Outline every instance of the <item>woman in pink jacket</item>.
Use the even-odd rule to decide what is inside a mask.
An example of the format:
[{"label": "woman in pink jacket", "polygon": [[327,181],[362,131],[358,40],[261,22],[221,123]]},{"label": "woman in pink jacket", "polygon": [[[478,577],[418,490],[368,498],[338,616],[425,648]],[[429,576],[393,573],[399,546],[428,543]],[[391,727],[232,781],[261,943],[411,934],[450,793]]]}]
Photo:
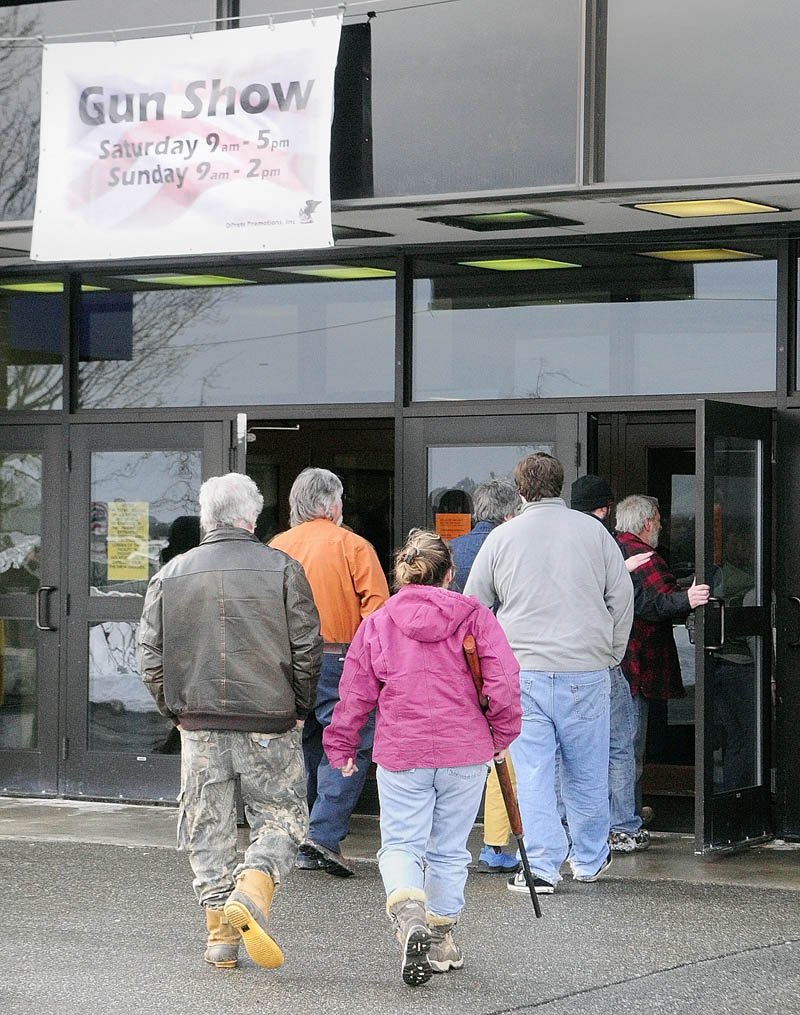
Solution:
[{"label": "woman in pink jacket", "polygon": [[[382,846],[377,857],[387,896],[386,908],[403,949],[402,977],[411,986],[427,982],[433,971],[442,972],[463,966],[463,956],[451,933],[464,906],[464,891],[470,854],[465,844],[477,814],[490,761],[503,756],[521,729],[519,668],[495,615],[478,601],[447,589],[453,574],[452,554],[446,543],[433,532],[414,529],[395,559],[395,595],[362,622],[347,654],[339,689],[340,699],[322,739],[330,764],[347,776],[353,772],[360,731],[372,709],[377,708],[373,755],[377,768]],[[490,708],[484,717],[461,646],[469,633],[475,638]]]}]

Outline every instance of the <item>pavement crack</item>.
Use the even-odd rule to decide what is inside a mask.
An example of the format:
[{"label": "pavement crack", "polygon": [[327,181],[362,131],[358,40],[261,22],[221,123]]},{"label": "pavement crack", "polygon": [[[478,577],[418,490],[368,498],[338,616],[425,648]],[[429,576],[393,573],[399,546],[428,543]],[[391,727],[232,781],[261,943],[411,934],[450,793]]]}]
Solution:
[{"label": "pavement crack", "polygon": [[620,979],[571,991],[549,998],[505,1008],[489,1010],[482,1015],[513,1015],[544,1008],[549,1005],[584,996],[665,974],[685,969],[689,969],[735,957],[744,956],[800,943],[800,938],[789,938],[778,941],[722,953],[689,961],[681,962]]}]

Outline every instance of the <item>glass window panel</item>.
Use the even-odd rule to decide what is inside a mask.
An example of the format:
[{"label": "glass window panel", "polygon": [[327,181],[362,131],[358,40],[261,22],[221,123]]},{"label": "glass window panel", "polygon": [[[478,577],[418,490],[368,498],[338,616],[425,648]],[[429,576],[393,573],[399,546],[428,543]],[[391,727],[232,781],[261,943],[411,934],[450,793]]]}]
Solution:
[{"label": "glass window panel", "polygon": [[[57,409],[62,407],[63,348],[65,327],[65,307],[62,282],[43,279],[30,283],[6,279],[0,282],[0,409]],[[3,185],[2,158],[0,154],[0,192]]]},{"label": "glass window panel", "polygon": [[797,60],[797,40],[800,35],[800,6],[781,0],[669,0],[609,0],[608,9],[605,133],[605,178],[609,181],[637,181],[762,175],[794,170],[800,156],[794,97],[800,85],[800,65]]},{"label": "glass window panel", "polygon": [[[170,29],[123,32],[126,28],[132,29],[165,23],[201,21],[215,16],[213,0],[171,0],[167,6],[160,0],[139,0],[134,4],[120,4],[112,0],[60,0],[51,2],[3,7],[0,13],[0,38],[32,37],[31,42],[0,44],[0,132],[4,140],[0,153],[0,219],[7,221],[33,218],[39,150],[39,129],[42,46],[36,37],[95,31],[113,28],[120,32],[120,38],[132,38],[138,35],[173,34],[189,29]],[[213,29],[213,24],[196,26],[196,31]]]},{"label": "glass window panel", "polygon": [[[713,595],[724,600],[727,610],[763,605],[762,572],[762,499],[761,478],[764,466],[762,443],[756,439],[720,436],[714,439],[714,504],[713,523],[714,565],[711,581]],[[734,633],[730,611],[723,646],[713,652],[714,722],[714,786],[716,791],[726,791],[761,784],[761,637]]]},{"label": "glass window panel", "polygon": [[42,455],[38,453],[8,452],[0,455],[0,595],[17,594],[34,594],[40,583],[42,485]]},{"label": "glass window panel", "polygon": [[90,592],[91,596],[126,595],[143,596],[150,578],[173,553],[179,542],[178,553],[196,544],[199,532],[197,496],[201,480],[201,451],[124,451],[120,452],[93,452],[91,461]]},{"label": "glass window panel", "polygon": [[33,620],[0,617],[0,749],[29,749],[38,747],[37,706],[38,700],[36,634]]},{"label": "glass window panel", "polygon": [[761,738],[762,639],[757,636],[727,638],[723,649],[713,652],[714,723],[713,730],[714,792],[726,792],[763,784],[761,760],[762,749]]},{"label": "glass window panel", "polygon": [[136,636],[138,625],[127,622],[91,623],[89,630],[89,693],[88,746],[90,750],[129,753],[144,755],[180,753],[179,735],[172,722],[159,714],[152,697],[143,683],[136,656]]},{"label": "glass window panel", "polygon": [[776,264],[773,260],[671,265],[665,270],[609,258],[609,265],[542,271],[454,274],[415,281],[413,397],[418,400],[449,399],[533,398],[774,390],[776,331]]},{"label": "glass window panel", "polygon": [[[267,285],[246,284],[107,293],[84,293],[82,325],[85,352],[79,370],[80,405],[87,408],[106,407],[381,402],[394,400],[395,283],[391,278],[369,280]],[[125,279],[104,279],[104,285],[125,285]]]},{"label": "glass window panel", "polygon": [[[371,25],[372,154],[375,195],[384,197],[534,186],[575,181],[578,95],[582,39],[581,4],[575,0],[506,0],[487,9],[485,0],[461,0],[456,4],[432,4],[427,0],[405,0],[384,10],[379,6]],[[263,15],[287,10],[285,0],[241,0],[241,15]]]},{"label": "glass window panel", "polygon": [[724,600],[726,607],[747,607],[764,605],[761,583],[761,492],[763,448],[759,439],[717,436],[714,441],[714,566],[711,582],[714,596]]},{"label": "glass window panel", "polygon": [[428,452],[428,488],[426,524],[446,539],[451,539],[471,529],[472,495],[478,484],[494,479],[506,479],[513,483],[514,466],[526,455],[535,452],[554,453],[554,446],[549,443],[527,445],[461,446],[429,447]]}]

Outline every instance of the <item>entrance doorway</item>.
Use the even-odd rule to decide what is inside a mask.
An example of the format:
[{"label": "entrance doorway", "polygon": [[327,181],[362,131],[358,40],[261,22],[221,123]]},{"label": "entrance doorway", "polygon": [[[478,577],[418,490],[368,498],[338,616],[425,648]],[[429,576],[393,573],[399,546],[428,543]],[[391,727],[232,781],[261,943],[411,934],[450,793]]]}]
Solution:
[{"label": "entrance doorway", "polygon": [[[644,494],[658,498],[662,526],[658,548],[681,585],[688,588],[695,573],[696,438],[694,413],[622,413],[598,415],[593,421],[595,456],[592,471],[608,478],[618,501],[632,494]],[[650,702],[645,770],[642,779],[644,803],[654,810],[656,826],[662,830],[690,832],[694,829],[695,761],[695,698],[696,678],[695,651],[683,621],[673,626],[686,696],[666,702]]]},{"label": "entrance doorway", "polygon": [[255,481],[264,497],[264,508],[257,524],[256,535],[265,542],[289,527],[289,491],[298,474],[306,467],[326,468],[338,475],[343,485],[343,523],[365,538],[374,546],[388,579],[390,574],[393,544],[394,502],[394,424],[388,419],[312,420],[264,420],[248,419],[246,434],[246,463],[244,471]]},{"label": "entrance doorway", "polygon": [[642,782],[645,803],[655,808],[655,826],[663,830],[694,831],[696,852],[729,849],[770,837],[770,695],[772,660],[771,591],[771,496],[772,416],[770,409],[700,400],[696,414],[619,414],[596,417],[591,426],[596,437],[593,471],[608,476],[619,499],[636,492],[658,497],[663,526],[659,549],[681,586],[688,588],[694,578],[711,586],[712,602],[696,612],[691,626],[677,621],[673,628],[681,666],[684,697],[662,702],[650,702],[646,759]]}]

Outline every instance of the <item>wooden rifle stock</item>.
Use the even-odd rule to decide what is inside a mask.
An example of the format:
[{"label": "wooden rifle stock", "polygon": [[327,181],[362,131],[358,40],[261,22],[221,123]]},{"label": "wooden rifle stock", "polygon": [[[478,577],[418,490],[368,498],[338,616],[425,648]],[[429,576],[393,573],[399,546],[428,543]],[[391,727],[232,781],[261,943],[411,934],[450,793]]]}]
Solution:
[{"label": "wooden rifle stock", "polygon": [[[494,760],[495,767],[511,830],[517,841],[524,872],[536,917],[540,918],[542,914],[525,850],[522,823],[517,800],[505,760]],[[473,635],[466,635],[463,644],[463,651],[477,692],[479,704],[484,714],[487,712],[489,701],[483,690],[483,682],[480,663]]]},{"label": "wooden rifle stock", "polygon": [[[495,769],[509,820],[512,833],[515,837],[522,836],[522,824],[516,797],[509,773],[504,760],[495,761]],[[463,649],[478,696],[479,703],[483,712],[486,713],[488,706],[488,698],[483,692],[483,681],[475,641],[473,635],[467,635],[464,641]]]}]

